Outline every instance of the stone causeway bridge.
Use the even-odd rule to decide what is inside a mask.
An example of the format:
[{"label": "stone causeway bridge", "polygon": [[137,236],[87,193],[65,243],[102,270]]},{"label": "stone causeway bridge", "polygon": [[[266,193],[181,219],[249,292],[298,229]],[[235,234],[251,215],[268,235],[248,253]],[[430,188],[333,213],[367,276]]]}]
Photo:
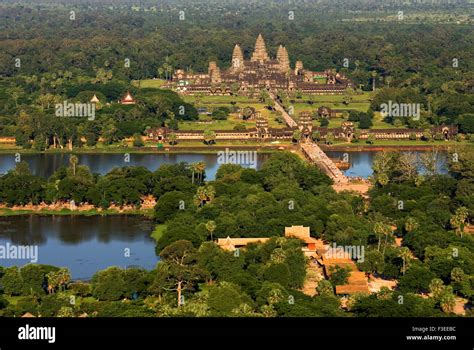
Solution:
[{"label": "stone causeway bridge", "polygon": [[[304,155],[311,163],[315,164],[334,181],[335,184],[345,184],[349,183],[349,178],[343,174],[343,173],[334,163],[322,150],[318,145],[311,140],[307,139],[308,140],[302,140],[299,144],[301,150]],[[269,94],[275,104],[274,109],[281,112],[287,126],[290,127],[298,127],[297,123],[286,111],[277,99],[276,94],[269,90]]]}]

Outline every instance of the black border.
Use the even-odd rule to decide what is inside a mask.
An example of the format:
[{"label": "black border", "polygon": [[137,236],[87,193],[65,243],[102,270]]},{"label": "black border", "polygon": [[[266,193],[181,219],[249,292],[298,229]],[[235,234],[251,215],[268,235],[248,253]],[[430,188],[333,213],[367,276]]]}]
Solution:
[{"label": "black border", "polygon": [[[140,348],[146,344],[152,349],[167,346],[153,339],[176,337],[180,342],[178,347],[187,342],[199,347],[194,338],[207,337],[217,338],[228,337],[234,339],[229,343],[220,343],[217,339],[214,345],[225,346],[238,345],[241,339],[249,337],[260,337],[270,340],[283,337],[294,337],[300,342],[308,343],[313,349],[321,348],[342,349],[374,348],[381,349],[406,348],[453,349],[474,349],[474,318],[462,317],[430,318],[348,318],[0,318],[0,349],[45,348],[96,348],[97,344],[119,345],[119,349],[128,344],[134,348]],[[18,340],[18,328],[27,325],[40,327],[51,326],[56,327],[56,343],[50,344],[45,340]],[[406,336],[427,335],[456,335],[456,340],[407,340]],[[413,331],[411,327],[436,327],[436,331],[430,331],[423,333]],[[456,327],[455,331],[451,332],[439,329],[437,327]]]}]

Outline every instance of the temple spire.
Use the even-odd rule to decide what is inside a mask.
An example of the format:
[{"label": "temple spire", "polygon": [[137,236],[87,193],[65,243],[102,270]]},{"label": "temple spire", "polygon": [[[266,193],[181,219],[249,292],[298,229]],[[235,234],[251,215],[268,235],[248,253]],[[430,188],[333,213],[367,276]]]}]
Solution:
[{"label": "temple spire", "polygon": [[290,63],[288,53],[285,47],[281,45],[280,45],[277,51],[277,60],[279,61],[280,69],[281,71],[287,73],[290,67]]},{"label": "temple spire", "polygon": [[236,44],[233,51],[232,58],[232,69],[235,71],[241,70],[243,67],[244,63],[244,59],[242,51],[239,45],[237,44]]},{"label": "temple spire", "polygon": [[265,42],[262,35],[260,33],[256,41],[255,48],[255,49],[252,55],[251,61],[264,61],[269,60],[268,54],[266,50],[266,47]]}]

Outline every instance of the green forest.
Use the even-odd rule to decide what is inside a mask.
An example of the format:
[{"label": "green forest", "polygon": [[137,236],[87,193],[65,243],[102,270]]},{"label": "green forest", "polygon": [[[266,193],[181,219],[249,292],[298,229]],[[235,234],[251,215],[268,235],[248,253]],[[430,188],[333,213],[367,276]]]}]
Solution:
[{"label": "green forest", "polygon": [[[195,107],[169,91],[155,88],[142,88],[132,81],[155,78],[169,81],[176,67],[206,73],[209,60],[216,60],[222,68],[229,67],[233,45],[239,43],[247,57],[252,51],[258,32],[264,35],[271,54],[280,43],[287,46],[292,67],[296,60],[302,60],[306,68],[314,70],[335,69],[348,75],[359,90],[375,92],[371,104],[371,111],[379,111],[381,102],[420,103],[422,107],[421,120],[389,118],[385,121],[397,127],[403,126],[427,128],[431,125],[456,124],[463,134],[473,134],[473,69],[474,61],[472,48],[473,38],[472,21],[462,9],[469,4],[439,5],[435,10],[427,4],[370,2],[322,1],[316,7],[312,1],[290,4],[278,2],[236,1],[217,6],[211,2],[163,2],[158,5],[144,2],[139,7],[125,2],[72,2],[67,5],[45,1],[34,6],[20,3],[2,3],[0,14],[0,136],[15,137],[17,145],[41,151],[48,148],[95,146],[100,138],[105,145],[121,142],[125,138],[143,134],[148,127],[163,126],[178,130],[180,122],[197,120],[198,115]],[[96,118],[58,118],[53,107],[62,101],[88,103],[94,94],[100,99]],[[125,106],[116,103],[129,90],[136,99],[138,104]],[[401,8],[404,12],[403,20],[397,20],[396,15]],[[433,15],[424,17],[419,14],[427,12]],[[287,18],[291,10],[294,20]]]},{"label": "green forest", "polygon": [[[421,173],[406,153],[379,153],[374,164],[373,186],[366,201],[358,195],[347,192],[337,194],[329,185],[332,181],[317,168],[286,152],[273,154],[260,171],[229,164],[221,166],[214,181],[202,182],[204,176],[184,164],[164,165],[152,174],[141,168],[117,168],[103,177],[91,178],[86,167],[72,164],[69,168],[58,170],[48,181],[34,177],[21,162],[1,183],[7,195],[2,201],[8,201],[10,190],[19,194],[22,188],[36,187],[34,192],[16,196],[32,202],[28,195],[49,196],[82,199],[99,194],[99,201],[133,201],[140,193],[153,192],[158,198],[154,216],[157,223],[165,227],[157,242],[156,251],[161,259],[154,270],[110,268],[97,272],[90,281],[72,281],[68,269],[42,265],[28,265],[1,269],[0,313],[5,316],[18,316],[28,312],[45,316],[159,316],[247,316],[263,317],[286,316],[407,316],[414,317],[451,315],[456,297],[466,298],[468,306],[472,305],[474,294],[474,240],[464,229],[474,209],[473,188],[474,159],[472,152],[460,149],[457,160],[450,163],[450,174],[438,174],[428,160]],[[340,297],[334,294],[335,286],[346,283],[347,273],[342,269],[317,285],[315,296],[309,296],[301,292],[306,276],[307,260],[301,251],[301,240],[283,237],[284,227],[291,225],[309,226],[313,236],[342,245],[362,245],[367,247],[364,262],[358,263],[359,270],[399,282],[394,291],[384,288],[374,294],[351,295],[345,308],[341,308]],[[212,240],[227,237],[274,237],[263,244],[251,244],[237,253],[223,250]],[[396,238],[402,238],[402,246],[393,245]]]}]

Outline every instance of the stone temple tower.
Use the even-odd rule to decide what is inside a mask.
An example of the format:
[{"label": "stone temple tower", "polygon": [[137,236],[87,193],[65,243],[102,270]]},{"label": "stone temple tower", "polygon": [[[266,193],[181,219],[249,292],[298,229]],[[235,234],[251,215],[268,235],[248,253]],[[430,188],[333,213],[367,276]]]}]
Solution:
[{"label": "stone temple tower", "polygon": [[286,48],[281,45],[280,45],[277,51],[277,59],[279,63],[280,67],[280,70],[285,73],[289,71],[290,65],[289,56],[287,51]]},{"label": "stone temple tower", "polygon": [[269,60],[269,57],[266,48],[265,42],[261,34],[259,34],[258,38],[257,38],[254,51],[251,58],[251,61],[265,61]]},{"label": "stone temple tower", "polygon": [[210,61],[209,64],[208,72],[210,77],[211,83],[212,84],[216,85],[221,83],[221,77],[220,70],[215,61]]},{"label": "stone temple tower", "polygon": [[312,123],[312,117],[310,112],[301,112],[299,116],[298,127],[299,129],[302,133],[305,138],[307,138],[311,135],[313,126]]},{"label": "stone temple tower", "polygon": [[298,75],[303,69],[303,62],[299,60],[297,62],[296,60],[295,69],[295,75]]},{"label": "stone temple tower", "polygon": [[258,134],[259,139],[264,139],[268,137],[269,133],[269,124],[268,119],[263,116],[262,116],[260,112],[256,112],[256,126]]},{"label": "stone temple tower", "polygon": [[233,51],[232,58],[232,70],[235,71],[239,71],[243,69],[244,63],[244,59],[241,47],[237,44],[236,44]]}]

